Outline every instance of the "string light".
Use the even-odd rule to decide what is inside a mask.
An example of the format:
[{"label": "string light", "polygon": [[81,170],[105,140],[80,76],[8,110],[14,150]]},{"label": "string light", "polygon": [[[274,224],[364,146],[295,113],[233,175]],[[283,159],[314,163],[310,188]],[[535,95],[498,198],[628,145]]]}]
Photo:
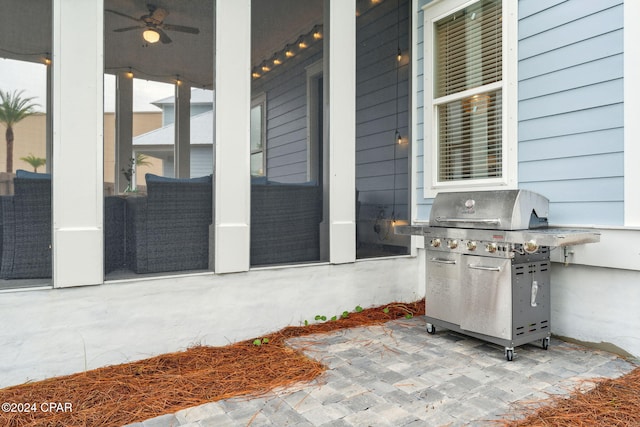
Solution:
[{"label": "string light", "polygon": [[295,55],[290,46],[291,45],[287,45],[285,49],[285,56],[286,58],[290,58],[294,56],[296,56]]},{"label": "string light", "polygon": [[320,30],[319,26],[315,26],[313,30],[313,34],[312,36],[314,40],[319,40],[323,38],[322,32]]},{"label": "string light", "polygon": [[132,77],[133,79],[134,75],[132,69],[133,68],[129,68],[128,72],[126,74],[127,77],[131,79]]},{"label": "string light", "polygon": [[256,79],[261,77],[272,70],[276,66],[283,64],[285,60],[295,57],[298,52],[309,47],[313,44],[323,39],[323,27],[321,24],[313,26],[312,30],[305,34],[300,35],[295,42],[286,44],[282,50],[275,52],[271,58],[267,60],[264,60],[257,66],[252,69],[252,77]]}]

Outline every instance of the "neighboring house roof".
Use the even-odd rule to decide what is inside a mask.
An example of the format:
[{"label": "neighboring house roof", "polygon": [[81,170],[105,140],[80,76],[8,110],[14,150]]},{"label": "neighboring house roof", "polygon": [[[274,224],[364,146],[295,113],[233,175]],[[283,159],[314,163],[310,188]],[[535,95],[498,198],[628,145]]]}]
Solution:
[{"label": "neighboring house roof", "polygon": [[[196,88],[192,88],[191,93],[191,98],[190,102],[192,105],[197,104],[213,104],[213,91],[209,90],[205,90]],[[175,104],[175,96],[170,96],[150,103],[160,108],[164,105],[171,105]]]},{"label": "neighboring house roof", "polygon": [[[191,117],[190,126],[190,135],[191,145],[213,145],[213,130],[214,112],[211,110]],[[133,146],[137,148],[157,146],[171,146],[174,144],[175,132],[175,127],[173,123],[133,138]]]}]

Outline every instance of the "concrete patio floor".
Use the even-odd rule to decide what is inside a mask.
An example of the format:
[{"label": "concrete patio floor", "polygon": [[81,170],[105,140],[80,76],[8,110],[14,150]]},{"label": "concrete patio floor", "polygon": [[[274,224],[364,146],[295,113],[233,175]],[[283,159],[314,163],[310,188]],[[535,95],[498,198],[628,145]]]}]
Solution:
[{"label": "concrete patio floor", "polygon": [[[558,394],[566,394],[578,387],[588,388],[593,378],[615,378],[632,370],[636,365],[613,354],[553,339],[547,352],[535,344],[516,347],[514,362],[506,362],[502,347],[446,331],[427,335],[424,317],[414,319],[389,322],[381,326],[346,329],[327,334],[308,336],[289,340],[290,345],[303,350],[307,356],[321,360],[329,369],[314,382],[280,390],[259,398],[237,398],[209,403],[127,426],[130,427],[297,426],[470,426],[497,425],[490,420],[513,419],[524,405]],[[246,374],[260,376],[261,372],[250,372]]]}]

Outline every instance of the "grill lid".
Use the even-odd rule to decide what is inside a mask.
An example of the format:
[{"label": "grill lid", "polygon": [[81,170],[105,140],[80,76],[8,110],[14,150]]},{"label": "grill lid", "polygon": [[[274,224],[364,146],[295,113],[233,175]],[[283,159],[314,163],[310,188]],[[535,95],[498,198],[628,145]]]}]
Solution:
[{"label": "grill lid", "polygon": [[501,230],[522,230],[548,227],[549,203],[547,198],[535,192],[520,189],[521,190],[513,190],[477,191],[437,193],[431,211],[429,222],[430,227],[446,227]]}]

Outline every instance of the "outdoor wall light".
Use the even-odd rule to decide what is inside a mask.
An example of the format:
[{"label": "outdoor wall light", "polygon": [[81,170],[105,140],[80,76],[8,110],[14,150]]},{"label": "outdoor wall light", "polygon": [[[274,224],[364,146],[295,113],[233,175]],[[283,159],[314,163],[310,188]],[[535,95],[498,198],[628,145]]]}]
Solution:
[{"label": "outdoor wall light", "polygon": [[143,33],[143,39],[149,43],[157,43],[160,39],[160,34],[155,30],[151,28],[147,28]]}]

